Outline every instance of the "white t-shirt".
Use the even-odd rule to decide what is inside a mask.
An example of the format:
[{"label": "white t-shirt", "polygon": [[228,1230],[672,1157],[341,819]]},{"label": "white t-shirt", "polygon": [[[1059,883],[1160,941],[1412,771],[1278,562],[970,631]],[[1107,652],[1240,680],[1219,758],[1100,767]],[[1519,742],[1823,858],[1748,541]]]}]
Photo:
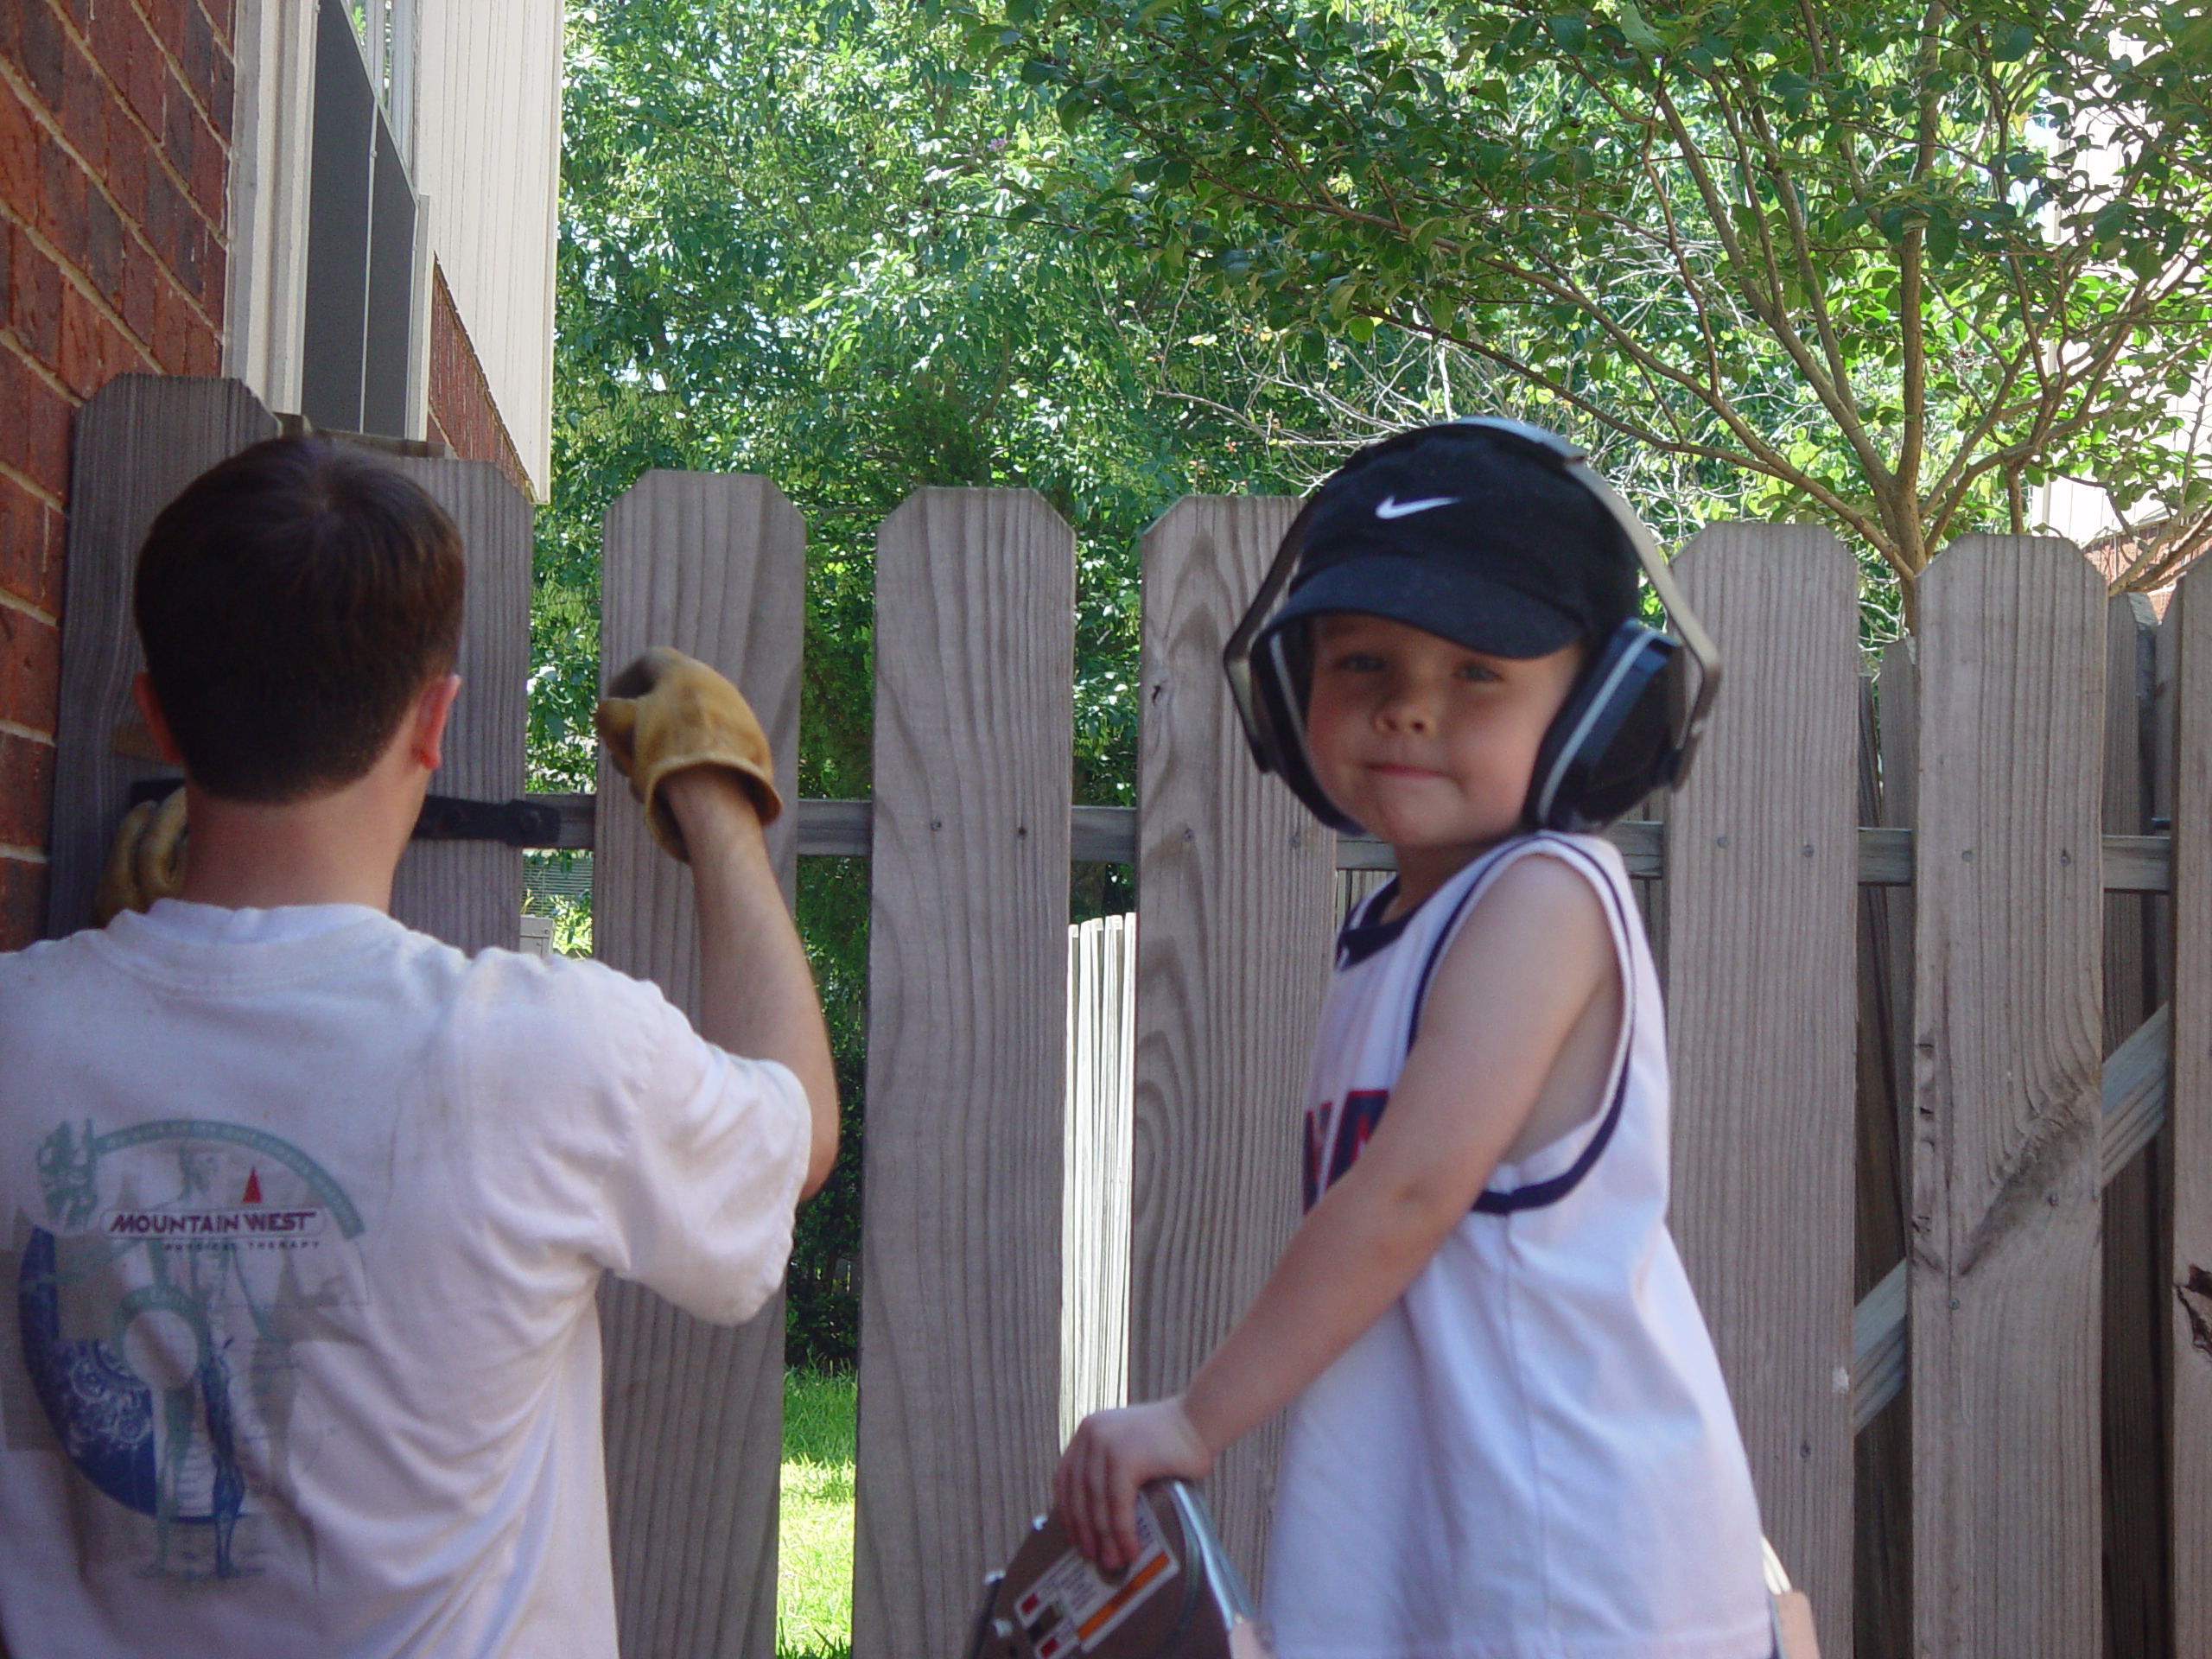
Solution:
[{"label": "white t-shirt", "polygon": [[1514,840],[1475,861],[1404,918],[1376,924],[1383,893],[1346,928],[1320,1030],[1306,1117],[1308,1204],[1355,1162],[1399,1077],[1436,965],[1485,887],[1516,858],[1543,853],[1583,874],[1604,903],[1620,966],[1626,1014],[1602,1111],[1517,1165],[1506,1165],[1401,1297],[1293,1405],[1278,1480],[1265,1598],[1282,1659],[1766,1659],[1771,1639],[1756,1499],[1720,1370],[1665,1222],[1669,1174],[1665,1033],[1655,972],[1617,852],[1600,838],[1541,834]]},{"label": "white t-shirt", "polygon": [[608,1656],[616,1648],[602,1461],[597,1281],[607,1268],[718,1322],[752,1315],[780,1283],[810,1141],[804,1091],[785,1067],[734,1058],[704,1042],[654,988],[592,963],[490,950],[473,958],[357,906],[235,912],[175,902],[0,959],[0,1276],[11,1299],[0,1307],[0,1644],[18,1659],[105,1659],[106,1655]]}]

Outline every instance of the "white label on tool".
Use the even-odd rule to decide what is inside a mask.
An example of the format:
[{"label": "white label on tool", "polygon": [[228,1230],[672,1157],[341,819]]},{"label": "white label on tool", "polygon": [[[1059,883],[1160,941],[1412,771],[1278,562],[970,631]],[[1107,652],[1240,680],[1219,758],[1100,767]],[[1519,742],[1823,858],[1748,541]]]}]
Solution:
[{"label": "white label on tool", "polygon": [[1139,1552],[1130,1567],[1116,1580],[1106,1580],[1078,1551],[1068,1550],[1019,1597],[1014,1609],[1029,1639],[1036,1659],[1063,1659],[1063,1655],[1090,1651],[1180,1570],[1164,1541],[1146,1498],[1141,1494],[1135,1503]]}]

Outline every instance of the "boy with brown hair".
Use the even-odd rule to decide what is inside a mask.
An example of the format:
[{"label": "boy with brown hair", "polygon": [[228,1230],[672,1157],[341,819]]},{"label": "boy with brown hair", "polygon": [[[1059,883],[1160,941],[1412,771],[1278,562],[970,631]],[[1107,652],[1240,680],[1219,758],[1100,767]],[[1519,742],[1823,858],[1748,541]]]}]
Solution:
[{"label": "boy with brown hair", "polygon": [[134,693],[155,739],[183,769],[190,830],[178,893],[109,925],[0,959],[0,1194],[10,1225],[16,1350],[0,1362],[9,1433],[0,1491],[0,1645],[16,1654],[610,1655],[615,1638],[601,1439],[597,1281],[612,1269],[713,1320],[747,1319],[781,1281],[795,1203],[823,1181],[836,1152],[835,1082],[809,969],[767,863],[760,827],[779,810],[764,739],[734,687],[699,663],[656,652],[620,677],[602,722],[665,848],[692,864],[699,894],[703,1007],[698,1033],[652,988],[590,963],[459,951],[398,926],[385,910],[454,702],[463,569],[454,526],[416,486],[355,449],[289,438],[257,445],[196,480],[156,520],[140,558],[135,607],[149,664]]},{"label": "boy with brown hair", "polygon": [[[1476,419],[1414,429],[1359,451],[1310,497],[1236,641],[1230,664],[1257,757],[1333,829],[1363,829],[1391,844],[1397,873],[1343,927],[1304,1101],[1306,1217],[1249,1308],[1178,1395],[1090,1416],[1065,1451],[1056,1504],[1084,1552],[1111,1569],[1131,1559],[1136,1489],[1156,1476],[1203,1477],[1225,1446],[1287,1409],[1264,1599],[1282,1659],[1764,1659],[1776,1651],[1755,1492],[1717,1358],[1667,1227],[1669,1095],[1665,1025],[1656,975],[1620,856],[1595,830],[1681,775],[1717,680],[1717,659],[1676,593],[1647,531],[1565,440],[1515,422]],[[1679,640],[1639,620],[1640,572],[1665,603]]]}]

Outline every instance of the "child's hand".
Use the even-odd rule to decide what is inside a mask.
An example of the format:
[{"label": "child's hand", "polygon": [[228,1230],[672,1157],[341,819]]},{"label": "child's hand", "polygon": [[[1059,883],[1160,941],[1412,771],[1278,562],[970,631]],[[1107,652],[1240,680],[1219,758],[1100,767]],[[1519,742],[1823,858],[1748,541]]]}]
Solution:
[{"label": "child's hand", "polygon": [[1210,1471],[1214,1455],[1192,1423],[1180,1396],[1127,1408],[1096,1412],[1084,1420],[1068,1445],[1054,1478],[1054,1506],[1079,1550],[1103,1570],[1117,1572],[1133,1562],[1138,1551],[1134,1503],[1138,1488],[1152,1479],[1172,1476],[1201,1478]]}]

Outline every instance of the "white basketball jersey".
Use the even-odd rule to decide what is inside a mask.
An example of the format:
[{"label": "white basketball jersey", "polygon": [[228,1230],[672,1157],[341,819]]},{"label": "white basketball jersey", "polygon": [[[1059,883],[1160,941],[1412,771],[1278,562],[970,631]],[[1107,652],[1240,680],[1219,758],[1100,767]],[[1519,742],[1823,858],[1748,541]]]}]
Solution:
[{"label": "white basketball jersey", "polygon": [[1265,1599],[1284,1659],[1764,1659],[1772,1641],[1758,1516],[1744,1451],[1713,1348],[1665,1223],[1669,1184],[1666,1039],[1656,975],[1618,855],[1601,838],[1544,833],[1514,839],[1477,860],[1404,918],[1376,924],[1389,890],[1370,899],[1340,937],[1337,973],[1323,1017],[1306,1111],[1306,1203],[1348,1170],[1382,1116],[1419,1026],[1426,990],[1447,946],[1489,883],[1519,857],[1550,855],[1585,875],[1605,904],[1619,963],[1626,1012],[1604,1109],[1519,1165],[1505,1165],[1403,1294],[1292,1407],[1277,1487]]}]

